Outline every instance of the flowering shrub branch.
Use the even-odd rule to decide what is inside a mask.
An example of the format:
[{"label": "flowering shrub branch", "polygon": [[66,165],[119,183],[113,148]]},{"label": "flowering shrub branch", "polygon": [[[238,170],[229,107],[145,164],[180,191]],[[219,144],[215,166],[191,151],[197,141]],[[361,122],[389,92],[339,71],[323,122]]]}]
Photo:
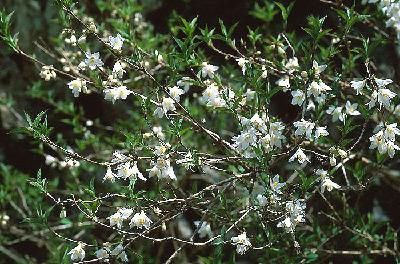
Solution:
[{"label": "flowering shrub branch", "polygon": [[[38,67],[38,75],[43,81],[32,93],[67,116],[64,121],[74,129],[69,136],[54,132],[48,119],[51,112],[42,112],[33,119],[27,114],[27,126],[20,131],[36,139],[47,166],[71,175],[66,184],[66,191],[49,190],[47,180],[40,174],[30,183],[49,199],[51,206],[38,214],[53,235],[66,243],[63,258],[79,263],[96,263],[100,261],[128,262],[144,257],[133,249],[144,243],[161,245],[172,244],[173,249],[164,261],[172,264],[186,248],[214,247],[221,264],[223,249],[228,248],[240,256],[255,251],[260,261],[267,261],[269,253],[278,263],[280,255],[272,252],[283,252],[287,262],[295,262],[302,258],[313,260],[320,255],[388,255],[399,257],[396,232],[388,225],[386,235],[378,238],[368,234],[374,225],[363,226],[363,219],[350,209],[350,197],[353,193],[365,191],[377,177],[386,177],[396,165],[399,129],[397,125],[400,114],[398,87],[388,74],[377,65],[379,55],[375,51],[383,40],[397,42],[370,17],[342,4],[324,0],[339,25],[334,30],[327,27],[328,17],[309,16],[303,35],[287,31],[287,21],[295,5],[286,6],[268,1],[256,5],[251,14],[269,24],[280,12],[284,25],[273,34],[264,28],[248,29],[247,39],[235,39],[236,24],[228,28],[220,19],[219,29],[198,26],[201,19],[170,18],[171,36],[157,36],[139,11],[141,7],[133,0],[129,7],[113,11],[114,5],[104,3],[103,9],[111,14],[108,20],[98,22],[84,13],[84,7],[67,0],[56,0],[61,13],[63,29],[53,48],[41,48],[49,58],[43,60],[22,50],[10,30],[11,15],[1,12],[1,38],[12,50]],[[91,96],[102,99],[110,111],[113,123],[105,125],[99,120],[87,119],[81,109],[63,103]],[[382,1],[377,5],[388,18],[387,26],[398,30],[394,14],[398,8],[397,3]],[[332,240],[345,235],[359,238],[362,243],[355,242],[350,250],[337,250]],[[377,34],[366,39],[360,32],[365,26]],[[288,106],[294,109],[295,116],[289,119],[281,109]],[[59,218],[69,222],[68,227],[55,225]],[[215,259],[204,259],[202,263],[217,263]],[[47,89],[59,95],[46,94]]]}]

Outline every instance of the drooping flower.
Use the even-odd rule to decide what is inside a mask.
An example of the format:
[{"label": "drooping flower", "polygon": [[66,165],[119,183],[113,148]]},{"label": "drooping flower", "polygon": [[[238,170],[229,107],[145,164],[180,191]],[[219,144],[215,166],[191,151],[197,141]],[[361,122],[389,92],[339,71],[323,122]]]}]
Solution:
[{"label": "drooping flower", "polygon": [[315,137],[314,135],[315,140],[318,140],[319,137],[324,136],[328,136],[329,134],[329,132],[328,132],[326,127],[317,127],[315,130]]},{"label": "drooping flower", "polygon": [[132,218],[129,225],[130,225],[131,229],[134,226],[140,229],[142,228],[149,229],[152,222],[152,221],[144,212],[144,211],[139,212],[141,213],[135,213],[135,214]]},{"label": "drooping flower", "polygon": [[139,170],[137,166],[137,162],[136,161],[133,165],[129,162],[126,162],[118,167],[118,170],[117,177],[124,179],[129,179],[138,178],[144,181],[146,181],[147,180]]},{"label": "drooping flower", "polygon": [[177,85],[178,86],[182,88],[185,92],[185,93],[188,92],[191,84],[191,79],[188,77],[184,77],[176,83]]},{"label": "drooping flower", "polygon": [[105,176],[103,177],[103,181],[107,181],[105,180],[112,182],[114,182],[116,177],[117,177],[117,175],[113,173],[111,167],[107,167],[107,170]]},{"label": "drooping flower", "polygon": [[74,97],[78,97],[80,92],[87,93],[88,93],[87,87],[86,84],[86,80],[85,80],[78,78],[76,79],[71,81],[67,84],[69,89],[71,89],[74,96]]},{"label": "drooping flower", "polygon": [[152,162],[153,167],[149,170],[149,177],[156,177],[159,179],[166,179],[177,180],[176,176],[174,172],[173,168],[170,163],[170,160],[164,157],[159,157],[156,162]]},{"label": "drooping flower", "polygon": [[214,76],[214,72],[218,70],[219,68],[220,67],[216,66],[206,63],[208,62],[203,62],[202,65],[201,71],[201,75],[203,78],[210,77],[208,78],[213,78]]},{"label": "drooping flower", "polygon": [[247,64],[250,62],[247,59],[243,58],[240,58],[236,59],[236,61],[237,62],[239,67],[241,67],[243,75],[245,75]]},{"label": "drooping flower", "polygon": [[309,160],[301,148],[298,148],[298,149],[294,154],[289,160],[289,162],[294,162],[292,161],[296,160],[301,164],[305,163],[306,162],[310,162]]},{"label": "drooping flower", "polygon": [[343,122],[345,120],[345,116],[343,112],[343,107],[330,106],[325,112],[331,115],[332,115],[332,122],[337,122],[335,121],[339,120]]},{"label": "drooping flower", "polygon": [[231,240],[232,244],[235,245],[236,245],[236,249],[237,253],[241,255],[243,254],[252,246],[250,241],[247,237],[246,232],[244,232],[236,237],[232,237]]},{"label": "drooping flower", "polygon": [[285,75],[285,76],[279,79],[276,83],[279,87],[282,87],[282,91],[285,92],[290,88],[290,77],[287,75]]},{"label": "drooping flower", "polygon": [[128,259],[126,253],[122,244],[118,244],[110,253],[111,256],[116,256],[116,258],[121,260],[123,262],[128,262]]},{"label": "drooping flower", "polygon": [[112,101],[112,103],[116,103],[114,102],[119,99],[125,100],[127,97],[127,96],[133,93],[132,91],[128,90],[126,86],[120,86],[118,87],[109,89],[105,89],[104,91],[105,95],[105,100]]},{"label": "drooping flower", "polygon": [[173,99],[168,97],[163,97],[163,99],[161,105],[162,106],[157,107],[153,114],[154,115],[159,117],[160,119],[170,111],[175,111],[176,109],[174,102],[175,103]]},{"label": "drooping flower", "polygon": [[366,85],[366,80],[364,80],[358,81],[354,80],[349,83],[351,83],[351,87],[356,91],[356,95],[363,94],[362,90]]},{"label": "drooping flower", "polygon": [[105,261],[109,258],[109,251],[108,253],[107,249],[103,248],[101,248],[95,252],[95,254],[97,258],[102,260]]},{"label": "drooping flower", "polygon": [[340,189],[340,185],[339,185],[334,182],[328,177],[325,177],[321,179],[321,193],[324,193],[325,189],[329,192],[333,190],[334,189]]},{"label": "drooping flower", "polygon": [[185,93],[184,90],[180,89],[178,86],[174,86],[169,88],[169,93],[170,95],[174,100],[179,102],[180,100],[180,96]]},{"label": "drooping flower", "polygon": [[306,137],[307,138],[311,140],[312,138],[312,133],[315,126],[315,123],[302,119],[299,121],[297,121],[293,123],[296,128],[295,135],[296,136],[300,136],[305,135]]},{"label": "drooping flower", "polygon": [[56,77],[56,73],[54,69],[53,65],[46,65],[44,66],[43,66],[40,72],[40,77],[44,79],[45,81],[49,81],[49,80],[57,78]]},{"label": "drooping flower", "polygon": [[69,251],[68,255],[70,255],[72,261],[81,261],[85,258],[85,254],[84,245],[82,242],[79,242],[77,246],[70,251]]},{"label": "drooping flower", "polygon": [[114,65],[112,70],[113,74],[116,78],[122,78],[124,73],[125,73],[124,66],[123,68],[123,63],[122,63],[119,61],[117,61]]}]

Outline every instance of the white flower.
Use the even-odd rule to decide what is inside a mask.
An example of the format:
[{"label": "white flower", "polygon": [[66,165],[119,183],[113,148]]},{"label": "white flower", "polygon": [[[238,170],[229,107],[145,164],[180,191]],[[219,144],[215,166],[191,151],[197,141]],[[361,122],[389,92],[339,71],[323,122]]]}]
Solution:
[{"label": "white flower", "polygon": [[103,181],[107,181],[105,180],[112,182],[114,182],[116,177],[118,176],[116,175],[112,172],[111,167],[109,167],[108,166],[107,171],[104,177],[103,176]]},{"label": "white flower", "polygon": [[355,90],[357,95],[362,94],[362,90],[365,86],[366,84],[366,80],[364,80],[358,81],[354,80],[349,83],[351,83],[351,87]]},{"label": "white flower", "polygon": [[319,169],[315,171],[315,174],[319,176],[321,177],[319,178],[324,178],[328,176],[328,172],[327,171],[322,169]]},{"label": "white flower", "polygon": [[110,253],[110,255],[115,256],[117,256],[117,259],[119,259],[123,262],[128,262],[128,259],[126,254],[124,250],[124,248],[122,244],[120,244],[116,246]]},{"label": "white flower", "polygon": [[221,107],[225,105],[225,100],[221,98],[219,90],[217,85],[213,83],[209,85],[208,85],[206,89],[207,90],[204,90],[202,95],[201,100],[209,106],[217,107]]},{"label": "white flower", "polygon": [[160,145],[153,147],[155,148],[154,153],[155,155],[160,156],[164,156],[167,152],[167,151],[170,146],[169,144],[164,144],[166,145]]},{"label": "white flower", "polygon": [[285,75],[285,76],[278,80],[276,83],[278,86],[282,87],[282,91],[285,92],[290,88],[290,79],[288,75]]},{"label": "white flower", "polygon": [[[200,238],[203,238],[207,236],[211,238],[212,236],[213,238],[213,233],[211,229],[210,224],[205,221],[203,221],[200,228],[199,227],[198,233]],[[193,221],[197,229],[202,221]]]},{"label": "white flower", "polygon": [[268,203],[268,199],[263,195],[262,194],[258,194],[256,198],[258,202],[258,203],[260,206],[264,206]]},{"label": "white flower", "polygon": [[398,117],[400,117],[400,104],[396,106],[393,113],[395,115]]},{"label": "white flower", "polygon": [[123,65],[120,61],[118,61],[114,64],[113,69],[113,71],[112,71],[115,77],[120,78],[122,78],[124,73],[125,73],[125,71]]},{"label": "white flower", "polygon": [[206,63],[208,62],[203,62],[202,65],[201,71],[201,75],[204,79],[206,77],[213,78],[214,76],[214,72],[218,70],[219,68],[220,67],[216,66]]},{"label": "white flower", "polygon": [[110,221],[110,225],[111,227],[116,225],[120,230],[122,228],[123,220],[122,215],[118,212],[117,212],[112,215],[108,217],[109,221]]},{"label": "white flower", "polygon": [[163,157],[159,157],[156,162],[153,162],[153,166],[149,171],[149,177],[156,177],[159,179],[166,179],[177,180],[176,176],[174,172],[173,168],[170,163],[170,160]]},{"label": "white flower", "polygon": [[112,101],[114,104],[116,100],[121,99],[125,100],[127,97],[129,95],[133,93],[132,91],[128,90],[126,86],[120,86],[118,87],[109,89],[105,89],[104,91],[105,95],[105,100]]},{"label": "white flower", "polygon": [[113,256],[115,256],[121,253],[124,249],[123,245],[121,244],[119,244],[109,253]]},{"label": "white flower", "polygon": [[242,132],[240,135],[233,138],[235,148],[239,151],[242,152],[246,150],[249,146],[256,146],[257,140],[256,130],[253,128],[243,131]]},{"label": "white flower", "polygon": [[321,189],[321,193],[324,193],[325,189],[330,192],[331,191],[334,189],[340,189],[340,185],[337,184],[331,180],[330,179],[329,177],[324,177],[323,179],[322,177]]},{"label": "white flower", "polygon": [[319,137],[324,136],[328,136],[329,134],[329,132],[328,132],[326,127],[317,127],[315,131],[315,135],[314,137],[316,141]]},{"label": "white flower", "polygon": [[80,92],[87,93],[88,91],[86,85],[86,81],[82,79],[79,78],[71,81],[67,84],[69,89],[71,89],[74,96],[74,97],[78,97]]},{"label": "white flower", "polygon": [[373,108],[376,105],[378,94],[376,90],[374,90],[371,95],[371,98],[368,104],[369,109]]},{"label": "white flower", "polygon": [[189,89],[191,84],[190,80],[192,80],[188,77],[183,77],[182,79],[177,82],[177,84],[180,88],[181,86],[185,92],[185,93],[188,92]]},{"label": "white flower", "polygon": [[45,164],[50,166],[54,168],[55,167],[56,167],[58,163],[58,159],[50,155],[45,154],[44,157],[45,155]]},{"label": "white flower", "polygon": [[162,127],[160,126],[154,126],[152,129],[153,132],[159,139],[164,140],[165,138],[165,136],[163,132],[162,131]]},{"label": "white flower", "polygon": [[381,106],[389,107],[391,102],[391,99],[395,97],[396,95],[397,94],[388,89],[384,88],[383,89],[379,89],[377,93],[377,100]]},{"label": "white flower", "polygon": [[298,69],[299,67],[299,65],[297,57],[293,57],[292,59],[291,57],[285,65],[285,67],[288,71],[289,70],[290,73]]},{"label": "white flower", "polygon": [[284,187],[286,184],[287,183],[283,183],[279,182],[279,175],[275,175],[273,179],[270,179],[270,186],[273,192],[277,193],[278,194],[282,194],[282,191],[280,189]]},{"label": "white flower", "polygon": [[294,90],[296,91],[292,91],[291,94],[293,97],[291,103],[292,105],[296,105],[301,106],[303,103],[305,99],[305,93],[300,90]]},{"label": "white flower", "polygon": [[336,122],[337,120],[344,121],[345,117],[344,113],[342,112],[343,108],[343,107],[330,106],[325,112],[332,115],[332,122]]},{"label": "white flower", "polygon": [[256,92],[250,89],[247,89],[246,93],[245,94],[246,101],[248,102],[254,99],[254,98],[256,94]]},{"label": "white flower", "polygon": [[169,88],[169,93],[170,95],[174,100],[179,102],[180,100],[180,96],[185,93],[184,90],[180,89],[178,86],[174,86]]},{"label": "white flower", "polygon": [[71,44],[72,46],[76,46],[77,39],[75,35],[72,34],[70,37],[71,38],[65,38],[65,42],[68,44]]},{"label": "white flower", "polygon": [[374,79],[376,83],[379,88],[385,87],[387,85],[391,84],[393,81],[389,79],[382,79],[376,78]]},{"label": "white flower", "polygon": [[117,177],[121,178],[126,179],[140,178],[141,180],[146,181],[147,180],[139,170],[136,162],[135,162],[132,167],[130,162],[126,162],[118,167],[118,170]]},{"label": "white flower", "polygon": [[328,91],[332,90],[329,86],[324,83],[325,82],[319,81],[320,82],[312,81],[308,89],[309,93],[310,93],[315,97],[318,102],[323,102],[325,99],[325,93]]},{"label": "white flower", "polygon": [[123,220],[127,220],[133,213],[133,209],[127,208],[122,208],[118,209],[118,212]]},{"label": "white flower", "polygon": [[262,66],[262,71],[261,78],[263,78],[263,79],[267,78],[268,74],[268,72],[265,67],[266,66]]},{"label": "white flower", "polygon": [[96,257],[99,259],[105,260],[105,259],[109,258],[109,254],[107,250],[103,248],[100,249],[95,252]]},{"label": "white flower", "polygon": [[400,150],[400,147],[395,144],[394,142],[390,141],[388,142],[387,143],[387,152],[390,158],[393,158],[395,154],[396,149],[397,150]]},{"label": "white flower", "polygon": [[400,131],[397,127],[397,123],[393,123],[385,126],[384,133],[383,135],[385,139],[391,141],[395,141],[395,137],[396,135],[400,135]]},{"label": "white flower", "polygon": [[286,229],[288,231],[286,232],[291,232],[293,228],[293,226],[292,219],[290,217],[286,217],[284,220],[280,221],[277,225],[277,227],[282,227]]},{"label": "white flower", "polygon": [[131,229],[134,226],[140,229],[142,228],[149,229],[152,222],[150,218],[142,211],[140,213],[136,213],[132,218],[129,225],[130,225]]},{"label": "white flower", "polygon": [[298,121],[294,122],[294,126],[297,128],[295,132],[295,136],[301,136],[305,134],[307,138],[311,140],[312,136],[312,132],[315,126],[316,125],[312,122],[307,121],[303,119],[300,120],[302,121]]},{"label": "white flower", "polygon": [[232,236],[231,241],[234,246],[235,244],[237,248],[236,249],[237,253],[242,255],[243,254],[252,246],[249,240],[246,235],[246,232],[243,232],[243,233],[237,236],[238,237],[233,237]]},{"label": "white flower", "polygon": [[44,67],[43,65],[40,73],[40,77],[44,79],[45,81],[49,81],[49,80],[57,78],[56,77],[56,71],[55,73],[53,65],[48,65],[50,66],[45,65]]},{"label": "white flower", "polygon": [[116,37],[110,36],[109,37],[109,44],[112,48],[113,49],[118,51],[122,49],[123,44],[124,40],[124,38],[122,38],[122,36],[118,33]]},{"label": "white flower", "polygon": [[156,107],[158,108],[154,111],[153,115],[155,115],[161,118],[169,112],[167,111],[175,111],[176,109],[175,105],[173,104],[175,103],[173,99],[168,97],[163,97],[163,100],[161,104],[161,107]]},{"label": "white flower", "polygon": [[315,109],[315,105],[313,101],[314,100],[309,99],[306,109],[308,111],[314,111]]},{"label": "white flower", "polygon": [[288,214],[285,218],[284,220],[280,221],[277,225],[277,227],[281,227],[285,228],[286,232],[293,232],[297,224],[301,222],[305,222],[305,213],[304,211],[306,207],[305,203],[301,200],[298,200],[294,201],[290,201],[286,202],[286,210]]},{"label": "white flower", "polygon": [[246,67],[246,65],[250,62],[244,58],[240,58],[236,59],[237,62],[239,67],[241,67],[243,75],[245,75]]},{"label": "white flower", "polygon": [[101,61],[100,56],[101,55],[97,52],[92,54],[90,51],[87,51],[85,54],[86,58],[84,62],[91,70],[95,70],[97,67],[101,67],[105,64]]},{"label": "white flower", "polygon": [[84,248],[83,250],[84,244],[80,242],[79,242],[77,246],[70,251],[69,251],[68,255],[70,255],[72,261],[82,261],[85,257],[85,253]]},{"label": "white flower", "polygon": [[309,160],[301,148],[299,148],[289,160],[289,162],[293,162],[296,158],[300,164],[303,164],[305,162],[310,162]]},{"label": "white flower", "polygon": [[349,101],[347,101],[345,106],[346,108],[346,113],[353,116],[359,115],[361,114],[357,109],[358,105],[357,103],[351,104],[351,102]]},{"label": "white flower", "polygon": [[320,75],[320,73],[321,73],[326,69],[327,65],[319,65],[317,61],[316,63],[315,59],[313,62],[313,66],[312,67],[316,76]]}]

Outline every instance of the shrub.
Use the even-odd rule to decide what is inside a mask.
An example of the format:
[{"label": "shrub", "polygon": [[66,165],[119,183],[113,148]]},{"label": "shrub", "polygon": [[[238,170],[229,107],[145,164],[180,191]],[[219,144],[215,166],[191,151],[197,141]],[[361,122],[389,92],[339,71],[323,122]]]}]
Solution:
[{"label": "shrub", "polygon": [[[390,1],[347,5],[337,1],[320,1],[327,11],[324,16],[308,15],[301,30],[291,30],[289,22],[299,3],[260,1],[253,4],[249,14],[259,21],[258,27],[247,27],[246,35],[238,39],[236,31],[238,23],[230,25],[220,19],[218,25],[203,24],[201,16],[185,18],[173,12],[168,19],[168,33],[158,33],[143,14],[143,6],[136,1],[95,1],[96,15],[89,16],[91,5],[67,0],[54,0],[59,34],[37,44],[40,56],[25,50],[11,28],[12,15],[3,10],[0,17],[1,40],[12,54],[36,66],[36,78],[26,90],[25,99],[38,104],[25,107],[7,94],[1,102],[17,122],[12,122],[13,135],[21,142],[30,142],[43,164],[38,172],[23,173],[9,164],[1,165],[2,181],[1,190],[2,228],[0,252],[16,262],[36,261],[93,263],[107,261],[142,263],[235,263],[238,259],[252,263],[304,263],[334,261],[368,263],[381,260],[392,261],[399,260],[397,232],[393,221],[389,222],[377,204],[371,213],[358,202],[382,181],[391,182],[392,188],[398,191],[397,162],[400,108],[396,85],[398,32],[400,3]],[[16,245],[31,239],[37,247],[47,246],[41,261],[35,256],[27,257]]]}]

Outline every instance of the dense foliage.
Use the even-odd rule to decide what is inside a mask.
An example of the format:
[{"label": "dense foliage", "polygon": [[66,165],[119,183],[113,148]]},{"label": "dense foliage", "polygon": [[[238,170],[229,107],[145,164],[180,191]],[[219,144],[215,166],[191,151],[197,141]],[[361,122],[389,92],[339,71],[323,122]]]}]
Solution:
[{"label": "dense foliage", "polygon": [[[34,48],[23,41],[25,32],[17,33],[12,20],[25,10],[5,8],[0,11],[0,33],[4,71],[1,75],[0,106],[3,136],[0,160],[0,263],[95,263],[99,262],[162,263],[322,263],[330,261],[346,263],[397,263],[400,259],[398,240],[399,214],[398,121],[400,117],[399,78],[400,2],[387,0],[347,3],[326,0],[314,1],[324,10],[301,16],[295,11],[302,8],[302,1],[244,1],[246,20],[232,23],[199,15],[183,16],[178,12],[169,12],[162,31],[147,19],[163,2],[107,0],[88,1],[52,0],[47,3],[45,17],[52,25],[39,25],[39,29],[47,32],[33,38]],[[389,216],[383,211],[379,197],[391,200]],[[27,68],[34,74],[23,80],[19,74]],[[9,153],[18,153],[18,162],[14,162]],[[300,21],[300,26],[293,25],[291,20]]]}]

